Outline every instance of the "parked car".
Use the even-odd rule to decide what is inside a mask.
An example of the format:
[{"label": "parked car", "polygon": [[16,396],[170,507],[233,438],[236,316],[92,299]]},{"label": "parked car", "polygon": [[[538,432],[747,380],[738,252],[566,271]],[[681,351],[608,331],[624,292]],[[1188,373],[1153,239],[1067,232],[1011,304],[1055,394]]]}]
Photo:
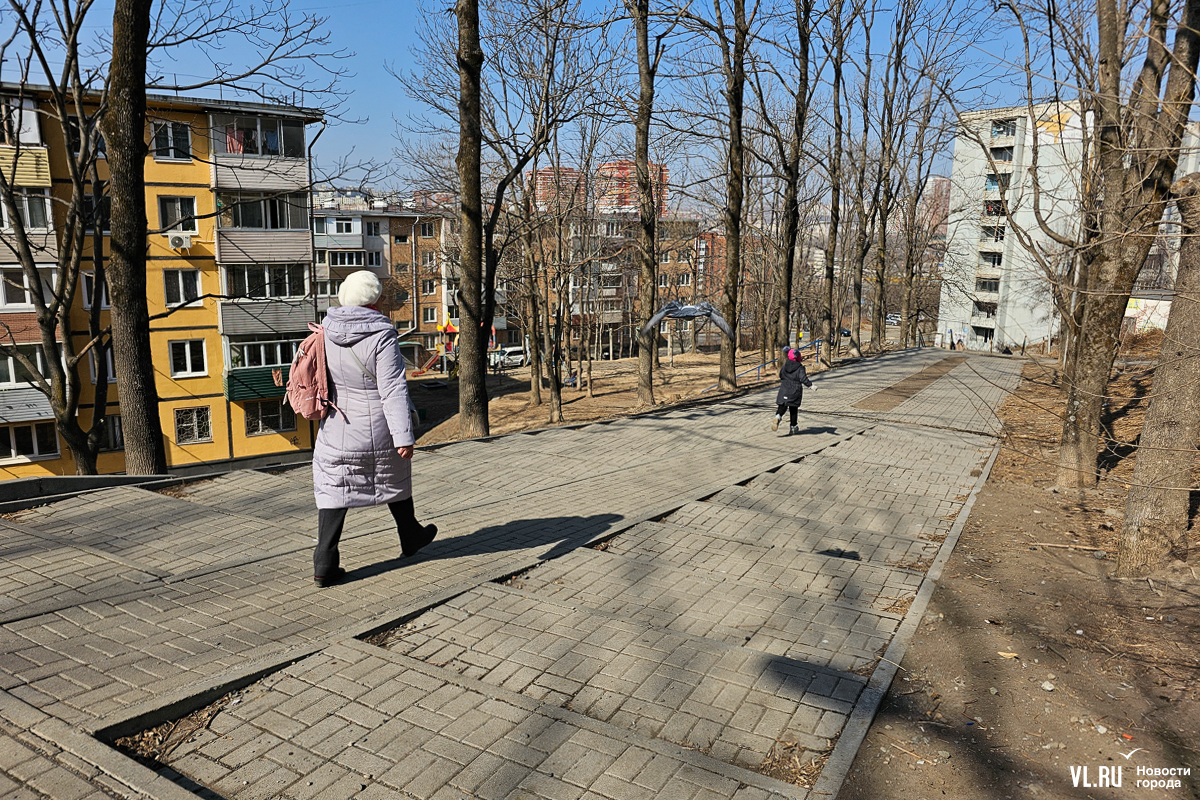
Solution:
[{"label": "parked car", "polygon": [[901,315],[896,313],[886,314],[885,320],[885,324],[891,326],[897,326],[901,324]]},{"label": "parked car", "polygon": [[489,362],[492,367],[503,369],[513,367],[521,367],[525,366],[528,360],[528,355],[523,346],[510,346],[500,348],[489,353]]}]

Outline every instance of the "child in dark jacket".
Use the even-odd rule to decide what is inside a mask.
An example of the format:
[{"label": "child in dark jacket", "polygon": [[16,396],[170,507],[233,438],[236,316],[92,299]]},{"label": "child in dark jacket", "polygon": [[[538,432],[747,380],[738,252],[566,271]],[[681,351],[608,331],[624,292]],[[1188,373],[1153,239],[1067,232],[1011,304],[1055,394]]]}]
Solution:
[{"label": "child in dark jacket", "polygon": [[783,365],[780,372],[781,384],[776,397],[777,409],[772,426],[772,431],[777,430],[785,409],[788,409],[790,425],[789,435],[798,434],[799,430],[797,422],[798,412],[805,387],[812,388],[812,384],[802,363],[800,351],[787,347],[784,351]]}]

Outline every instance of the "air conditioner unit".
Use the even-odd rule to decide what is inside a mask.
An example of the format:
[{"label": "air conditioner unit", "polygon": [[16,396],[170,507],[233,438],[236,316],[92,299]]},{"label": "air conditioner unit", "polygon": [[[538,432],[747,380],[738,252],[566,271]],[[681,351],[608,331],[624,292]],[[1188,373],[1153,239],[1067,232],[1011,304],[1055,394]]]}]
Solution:
[{"label": "air conditioner unit", "polygon": [[171,234],[168,241],[170,249],[179,250],[190,249],[192,240],[191,236],[182,234]]}]

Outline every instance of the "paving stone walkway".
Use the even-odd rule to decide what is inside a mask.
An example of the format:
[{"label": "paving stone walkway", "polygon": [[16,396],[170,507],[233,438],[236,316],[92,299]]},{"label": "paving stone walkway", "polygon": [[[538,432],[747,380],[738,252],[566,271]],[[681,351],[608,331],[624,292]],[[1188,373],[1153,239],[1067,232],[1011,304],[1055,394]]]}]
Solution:
[{"label": "paving stone walkway", "polygon": [[[818,376],[802,412],[801,437],[770,431],[773,391],[628,419],[454,444],[419,452],[413,463],[418,513],[443,531],[418,560],[402,560],[386,508],[352,511],[341,550],[348,583],[318,591],[310,579],[314,522],[309,471],[231,473],[164,494],[128,487],[92,492],[0,520],[0,795],[7,797],[338,797],[720,798],[827,797],[836,792],[927,595],[990,463],[998,427],[993,411],[1019,380],[1020,361],[971,355],[889,410],[865,411],[854,404],[943,361],[945,350],[890,354]],[[163,766],[152,769],[111,746],[112,739],[188,715],[216,700],[205,726],[178,725]]]}]

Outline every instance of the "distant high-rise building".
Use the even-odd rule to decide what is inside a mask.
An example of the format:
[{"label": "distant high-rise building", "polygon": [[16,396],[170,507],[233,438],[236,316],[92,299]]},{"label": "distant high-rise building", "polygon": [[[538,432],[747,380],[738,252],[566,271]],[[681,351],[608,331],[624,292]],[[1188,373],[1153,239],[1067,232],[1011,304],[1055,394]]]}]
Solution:
[{"label": "distant high-rise building", "polygon": [[[619,160],[599,165],[596,174],[597,212],[601,214],[627,213],[636,214],[639,210],[636,163],[631,160]],[[669,197],[669,170],[665,166],[651,163],[649,167],[651,180],[654,191],[658,216],[665,216]]]}]

